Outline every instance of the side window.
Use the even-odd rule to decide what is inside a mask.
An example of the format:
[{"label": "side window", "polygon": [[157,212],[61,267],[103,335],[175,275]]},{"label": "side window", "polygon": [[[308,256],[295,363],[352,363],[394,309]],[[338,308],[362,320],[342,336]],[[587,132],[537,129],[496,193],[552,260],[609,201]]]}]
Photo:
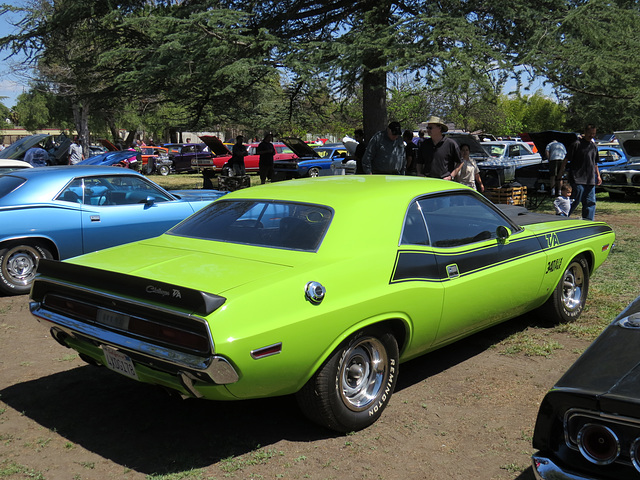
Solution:
[{"label": "side window", "polygon": [[410,245],[428,245],[429,241],[424,218],[421,212],[418,202],[413,202],[409,208],[406,215],[401,238],[401,244]]},{"label": "side window", "polygon": [[513,228],[505,219],[489,206],[473,195],[465,194],[430,197],[418,201],[420,209],[425,219],[429,237],[433,246],[446,248],[460,246],[497,238],[497,228],[502,225]]},{"label": "side window", "polygon": [[72,203],[83,203],[83,179],[75,179],[60,193],[56,199],[59,200]]},{"label": "side window", "polygon": [[91,179],[87,179],[87,184],[85,190],[85,203],[90,203],[93,205],[128,205],[141,203],[145,203],[149,198],[156,203],[173,200],[142,177],[123,175],[118,176],[100,177]]}]

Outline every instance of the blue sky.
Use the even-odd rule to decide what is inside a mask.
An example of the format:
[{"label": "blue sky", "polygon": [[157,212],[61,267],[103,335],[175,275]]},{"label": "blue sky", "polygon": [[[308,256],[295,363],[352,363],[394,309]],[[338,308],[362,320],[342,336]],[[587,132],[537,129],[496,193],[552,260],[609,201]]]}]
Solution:
[{"label": "blue sky", "polygon": [[[3,105],[11,108],[15,105],[16,99],[19,94],[23,93],[23,89],[26,89],[26,83],[20,78],[10,74],[10,64],[16,61],[14,59],[6,60],[7,50],[0,52],[0,97],[9,97],[2,100]],[[0,38],[15,32],[14,27],[8,22],[11,18],[8,14],[0,16]],[[12,0],[8,2],[15,5],[21,3],[20,1]]]}]

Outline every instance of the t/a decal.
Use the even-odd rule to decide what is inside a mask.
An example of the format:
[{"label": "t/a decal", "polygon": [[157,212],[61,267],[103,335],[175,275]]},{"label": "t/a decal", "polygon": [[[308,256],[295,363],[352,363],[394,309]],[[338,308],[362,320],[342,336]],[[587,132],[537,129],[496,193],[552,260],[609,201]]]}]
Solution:
[{"label": "t/a decal", "polygon": [[558,258],[547,263],[547,268],[545,274],[547,274],[559,269],[562,267],[562,258]]},{"label": "t/a decal", "polygon": [[549,233],[551,234],[546,234],[545,237],[547,241],[548,247],[549,248],[555,247],[560,245],[560,243],[556,234],[557,233]]}]

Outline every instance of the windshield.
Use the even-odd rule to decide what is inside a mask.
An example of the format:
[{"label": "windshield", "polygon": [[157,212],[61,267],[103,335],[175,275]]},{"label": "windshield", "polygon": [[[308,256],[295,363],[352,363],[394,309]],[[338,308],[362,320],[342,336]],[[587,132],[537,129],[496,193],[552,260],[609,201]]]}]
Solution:
[{"label": "windshield", "polygon": [[505,145],[485,145],[485,147],[488,151],[489,155],[493,156],[494,157],[500,157],[504,156],[506,147]]},{"label": "windshield", "polygon": [[324,206],[309,204],[252,200],[221,200],[200,211],[169,231],[168,234],[194,238],[295,250],[314,251],[318,249],[332,218],[332,210]]}]

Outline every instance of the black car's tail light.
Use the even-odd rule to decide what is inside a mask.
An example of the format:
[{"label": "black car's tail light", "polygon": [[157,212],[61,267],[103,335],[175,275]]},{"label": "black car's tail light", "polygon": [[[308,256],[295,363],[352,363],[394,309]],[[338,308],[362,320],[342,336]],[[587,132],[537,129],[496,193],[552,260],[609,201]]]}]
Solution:
[{"label": "black car's tail light", "polygon": [[615,461],[618,457],[620,453],[620,443],[618,438],[614,432],[609,428],[603,425],[595,424],[585,424],[579,431],[577,439],[578,448],[584,457],[591,462],[598,465],[606,465]]},{"label": "black car's tail light", "polygon": [[630,450],[630,456],[632,463],[636,469],[636,470],[640,472],[640,437],[637,437],[631,445]]}]

